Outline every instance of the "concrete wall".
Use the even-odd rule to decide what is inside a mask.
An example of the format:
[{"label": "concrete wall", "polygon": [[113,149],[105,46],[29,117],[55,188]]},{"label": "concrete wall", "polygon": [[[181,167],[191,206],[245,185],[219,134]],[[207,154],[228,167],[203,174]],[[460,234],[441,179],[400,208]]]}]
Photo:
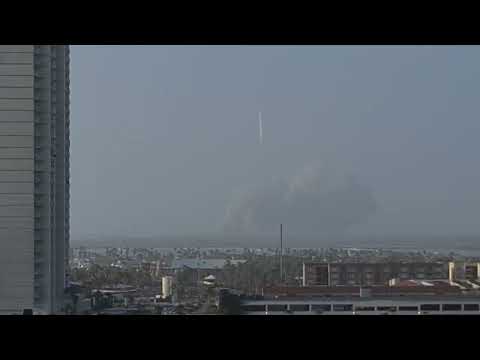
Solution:
[{"label": "concrete wall", "polygon": [[15,229],[10,223],[8,229],[0,228],[0,269],[0,310],[9,311],[14,310],[20,312],[25,308],[33,308],[33,243],[32,245],[33,232],[31,229]]},{"label": "concrete wall", "polygon": [[29,205],[33,206],[33,198],[32,194],[0,194],[0,203],[5,206],[6,204],[7,206],[14,205]]},{"label": "concrete wall", "polygon": [[[0,112],[0,123],[5,122],[12,122],[17,123],[24,122],[33,123],[34,114],[33,111],[13,111],[3,110],[1,111]],[[0,75],[0,87],[2,86],[1,83],[2,78]]]},{"label": "concrete wall", "polygon": [[18,88],[12,87],[14,88],[0,88],[0,98],[5,99],[33,99],[33,88],[31,87],[16,87]]},{"label": "concrete wall", "polygon": [[[0,159],[33,159],[33,153],[32,148],[14,148],[10,147],[2,148],[0,146]],[[0,123],[0,125],[0,130],[2,127]],[[29,125],[31,124],[26,124]],[[1,129],[0,132],[2,131]]]},{"label": "concrete wall", "polygon": [[26,147],[33,148],[33,143],[34,141],[32,136],[4,136],[0,134],[0,143],[2,148],[9,148]]},{"label": "concrete wall", "polygon": [[34,138],[33,133],[33,112],[34,108],[33,93],[33,46],[10,46],[1,45],[0,50],[0,311],[9,312],[20,312],[25,308],[33,308],[34,278],[34,250],[33,163]]},{"label": "concrete wall", "polygon": [[31,52],[5,52],[5,48],[4,47],[4,52],[0,53],[0,64],[6,65],[7,64],[12,64],[16,65],[23,64],[32,64],[32,60]]},{"label": "concrete wall", "polygon": [[33,87],[33,76],[4,76],[0,77],[0,86],[3,87],[15,88],[16,87]]},{"label": "concrete wall", "polygon": [[[30,171],[0,171],[0,183],[25,183],[25,182],[29,183],[33,182],[34,177],[33,175],[33,171],[29,170]],[[0,192],[0,196],[2,195]]]},{"label": "concrete wall", "polygon": [[33,68],[32,63],[28,64],[4,64],[0,63],[0,75],[13,76],[33,76]]}]

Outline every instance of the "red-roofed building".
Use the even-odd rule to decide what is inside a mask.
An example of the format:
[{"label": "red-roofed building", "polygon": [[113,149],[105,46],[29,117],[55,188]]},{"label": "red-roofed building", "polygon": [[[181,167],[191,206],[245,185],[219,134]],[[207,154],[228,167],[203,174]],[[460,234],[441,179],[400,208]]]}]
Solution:
[{"label": "red-roofed building", "polygon": [[424,296],[433,295],[458,295],[462,293],[462,289],[458,286],[448,284],[448,282],[442,282],[430,281],[427,286],[426,282],[405,281],[400,284],[393,286],[375,286],[364,288],[357,286],[338,286],[330,287],[326,286],[298,287],[269,287],[263,289],[263,296],[271,298],[279,298],[284,297],[288,298],[297,297],[301,298],[308,297],[358,297],[369,296],[374,297],[378,296],[382,297],[389,296],[416,296],[420,295]]}]

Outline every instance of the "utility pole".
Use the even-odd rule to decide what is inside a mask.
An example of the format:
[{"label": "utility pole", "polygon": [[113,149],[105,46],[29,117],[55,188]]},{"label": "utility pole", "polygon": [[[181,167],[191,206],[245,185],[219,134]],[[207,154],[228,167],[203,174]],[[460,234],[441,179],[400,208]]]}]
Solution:
[{"label": "utility pole", "polygon": [[283,224],[280,224],[280,283],[283,283]]}]

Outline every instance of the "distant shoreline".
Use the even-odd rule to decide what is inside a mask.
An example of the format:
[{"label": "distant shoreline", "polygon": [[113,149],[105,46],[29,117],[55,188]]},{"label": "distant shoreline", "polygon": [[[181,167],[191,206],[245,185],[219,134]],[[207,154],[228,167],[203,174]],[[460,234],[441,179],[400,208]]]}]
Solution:
[{"label": "distant shoreline", "polygon": [[[406,250],[414,249],[418,250],[429,249],[452,249],[468,251],[480,250],[480,236],[469,236],[435,237],[428,237],[388,238],[390,237],[371,239],[367,238],[333,239],[328,240],[304,238],[300,239],[284,238],[284,246],[294,248],[375,248]],[[117,247],[142,248],[274,248],[279,247],[279,238],[263,237],[259,238],[249,237],[233,239],[226,239],[214,236],[198,238],[185,237],[141,238],[112,238],[72,240],[71,247],[78,247],[83,246],[93,248]]]}]

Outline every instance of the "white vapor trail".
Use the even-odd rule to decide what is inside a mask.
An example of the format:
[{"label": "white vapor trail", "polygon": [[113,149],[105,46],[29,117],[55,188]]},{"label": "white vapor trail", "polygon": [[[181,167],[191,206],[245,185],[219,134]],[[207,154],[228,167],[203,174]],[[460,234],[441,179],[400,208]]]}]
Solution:
[{"label": "white vapor trail", "polygon": [[259,140],[260,144],[263,144],[263,132],[262,115],[260,111],[259,114]]}]

